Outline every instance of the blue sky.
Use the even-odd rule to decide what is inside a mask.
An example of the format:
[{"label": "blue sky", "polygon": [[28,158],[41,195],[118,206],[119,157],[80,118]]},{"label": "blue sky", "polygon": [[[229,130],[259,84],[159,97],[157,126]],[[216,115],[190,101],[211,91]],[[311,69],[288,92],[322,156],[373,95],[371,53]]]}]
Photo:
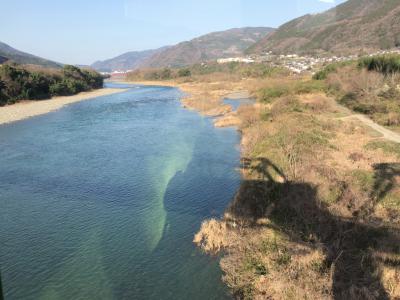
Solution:
[{"label": "blue sky", "polygon": [[287,21],[304,14],[322,12],[346,0],[200,0],[192,1],[174,0],[1,0],[0,31],[0,40],[20,50],[64,63],[77,64],[92,64],[95,60],[110,58],[128,51],[149,49],[181,42],[209,32],[247,26],[266,26],[277,27]]}]

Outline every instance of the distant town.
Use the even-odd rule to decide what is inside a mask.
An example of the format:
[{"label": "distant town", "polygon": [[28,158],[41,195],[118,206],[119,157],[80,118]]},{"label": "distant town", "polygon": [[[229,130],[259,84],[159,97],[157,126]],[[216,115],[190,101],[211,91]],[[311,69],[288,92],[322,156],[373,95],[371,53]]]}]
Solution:
[{"label": "distant town", "polygon": [[[260,56],[250,57],[235,61],[248,62],[269,63],[275,66],[280,66],[285,67],[294,73],[301,74],[299,73],[309,72],[313,73],[317,70],[322,66],[333,63],[338,62],[350,61],[357,59],[362,55],[336,56],[325,57],[305,56],[301,56],[296,54],[278,55],[272,53],[272,52],[268,52]],[[390,50],[382,50],[366,55],[367,56],[372,56],[390,54],[400,54],[400,49],[394,49]]]},{"label": "distant town", "polygon": [[[269,64],[273,66],[285,67],[295,74],[307,73],[315,73],[320,68],[325,65],[337,62],[343,62],[357,59],[362,55],[336,56],[319,57],[317,56],[292,54],[275,54],[270,51],[259,55],[253,55],[245,57],[239,57],[221,58],[216,60],[218,64],[223,64],[235,62],[250,64],[253,63],[262,63]],[[115,70],[111,72],[100,72],[102,75],[116,77],[122,77],[135,70],[130,69],[128,70]],[[381,50],[364,56],[372,56],[390,54],[400,54],[400,48],[389,50]]]}]

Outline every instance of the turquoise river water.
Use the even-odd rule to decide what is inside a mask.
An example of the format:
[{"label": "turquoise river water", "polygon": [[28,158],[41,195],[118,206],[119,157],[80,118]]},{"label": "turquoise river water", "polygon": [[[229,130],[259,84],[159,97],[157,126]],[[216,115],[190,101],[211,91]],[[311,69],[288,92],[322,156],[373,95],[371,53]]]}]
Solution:
[{"label": "turquoise river water", "polygon": [[217,258],[204,255],[192,242],[193,236],[204,219],[214,216],[220,216],[239,186],[240,176],[236,170],[239,160],[239,137],[235,129],[215,129],[211,120],[181,107],[179,100],[182,95],[178,89],[166,87],[107,84],[112,87],[129,88],[124,92],[73,104],[52,113],[5,125],[0,125],[0,263],[5,299],[219,299],[230,298],[222,282]]}]

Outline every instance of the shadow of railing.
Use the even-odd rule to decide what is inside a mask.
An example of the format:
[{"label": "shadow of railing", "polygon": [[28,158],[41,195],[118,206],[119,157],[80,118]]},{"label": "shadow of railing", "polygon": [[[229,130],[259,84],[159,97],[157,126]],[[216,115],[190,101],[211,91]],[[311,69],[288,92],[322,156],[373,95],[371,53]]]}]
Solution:
[{"label": "shadow of railing", "polygon": [[[380,164],[374,166],[375,174],[375,184],[374,193],[371,197],[371,205],[364,210],[363,217],[346,218],[334,215],[318,197],[316,186],[308,183],[289,181],[280,169],[269,160],[264,158],[259,158],[255,160],[243,159],[242,168],[259,174],[260,179],[250,180],[244,180],[234,200],[226,211],[244,226],[255,226],[257,219],[268,217],[274,225],[284,232],[295,242],[306,242],[325,245],[323,250],[326,255],[325,265],[332,270],[333,294],[335,299],[364,299],[368,293],[379,299],[390,299],[381,281],[382,275],[377,263],[400,266],[400,241],[398,229],[382,225],[378,226],[364,222],[373,211],[376,205],[396,185],[396,179],[400,174],[399,164]],[[279,182],[275,179],[277,175],[286,180]],[[379,258],[373,253],[380,253]]]}]

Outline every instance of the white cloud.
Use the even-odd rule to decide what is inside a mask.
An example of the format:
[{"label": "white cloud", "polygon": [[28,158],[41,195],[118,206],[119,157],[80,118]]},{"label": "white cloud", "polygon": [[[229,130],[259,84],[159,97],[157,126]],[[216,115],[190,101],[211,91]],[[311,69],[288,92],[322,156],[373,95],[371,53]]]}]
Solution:
[{"label": "white cloud", "polygon": [[318,0],[318,1],[326,3],[334,4],[335,2],[335,0]]}]

